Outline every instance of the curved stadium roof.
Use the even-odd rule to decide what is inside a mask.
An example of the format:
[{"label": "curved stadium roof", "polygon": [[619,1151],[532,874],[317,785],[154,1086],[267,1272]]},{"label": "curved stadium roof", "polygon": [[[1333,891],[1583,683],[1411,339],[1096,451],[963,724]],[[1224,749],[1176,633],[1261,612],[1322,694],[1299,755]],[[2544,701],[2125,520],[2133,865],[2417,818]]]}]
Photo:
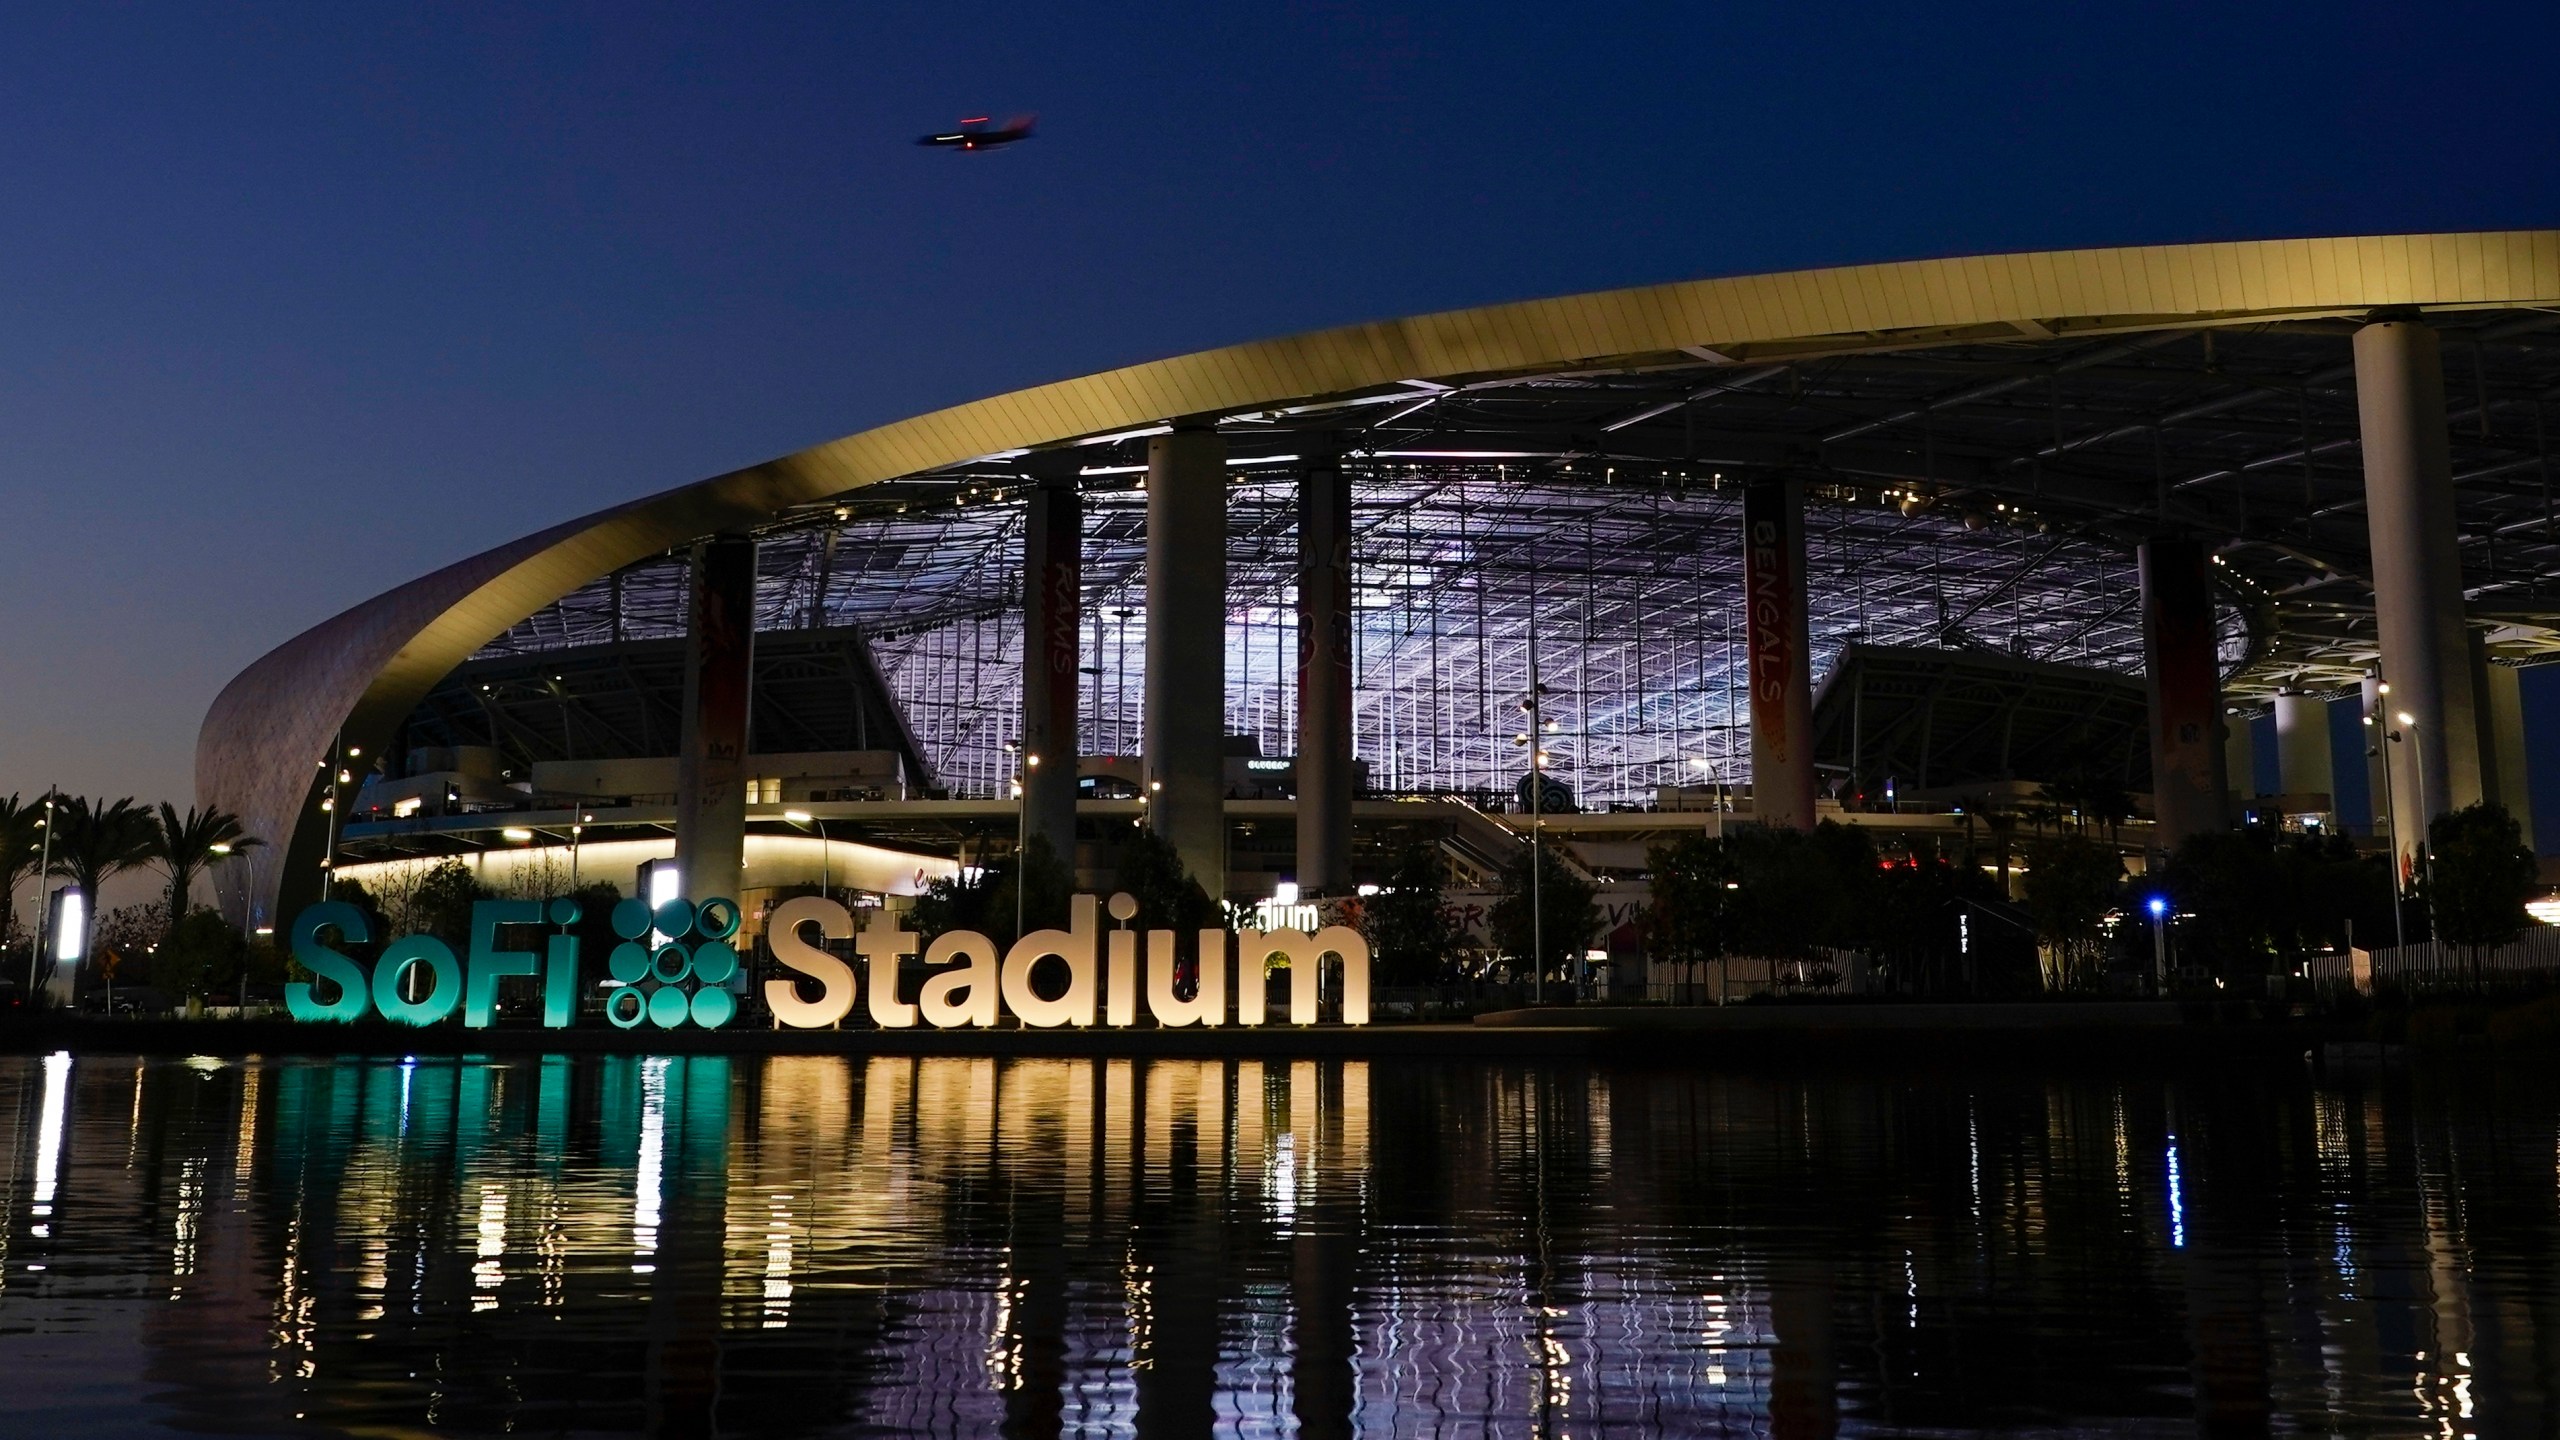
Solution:
[{"label": "curved stadium roof", "polygon": [[[1658,636],[1701,604],[1710,558],[1733,548],[1721,485],[1772,474],[1797,474],[1836,515],[1829,566],[1835,608],[1854,590],[1857,625],[1831,637],[1996,647],[2123,668],[2130,618],[2124,555],[2161,527],[2210,536],[2217,543],[2232,628],[2225,659],[2238,692],[2346,684],[2374,653],[2349,334],[2376,313],[2424,313],[2443,331],[2467,591],[2510,659],[2539,651],[2558,615],[2550,460],[2542,410],[2560,394],[2560,232],[2227,243],[1919,261],[1625,289],[1324,330],[1059,381],[868,431],[611,508],[416,579],[298,635],[245,670],[217,697],[198,740],[199,797],[277,841],[259,888],[317,872],[320,767],[341,735],[374,754],[456,665],[577,643],[582,598],[613,576],[647,591],[653,560],[717,532],[769,536],[768,579],[859,533],[861,566],[831,564],[804,613],[814,622],[914,634],[990,617],[1008,601],[1007,493],[1027,451],[1073,445],[1096,497],[1088,564],[1089,611],[1108,611],[1145,436],[1177,417],[1212,417],[1227,439],[1239,545],[1270,538],[1271,576],[1240,568],[1237,604],[1285,607],[1284,498],[1256,500],[1315,435],[1330,433],[1348,447],[1363,504],[1402,519],[1404,555],[1423,537],[1425,562],[1389,574],[1378,604],[1424,607],[1456,598],[1430,564],[1453,529],[1476,524],[1464,552],[1490,574],[1511,553],[1508,586],[1486,584],[1495,601],[1534,611],[1557,588],[1561,564],[1541,560],[1535,538],[1583,529],[1582,565],[1608,555],[1629,609],[1607,610],[1593,573],[1581,612],[1582,640],[1652,623]],[[1395,517],[1375,528],[1363,562],[1376,571],[1398,540]]]}]

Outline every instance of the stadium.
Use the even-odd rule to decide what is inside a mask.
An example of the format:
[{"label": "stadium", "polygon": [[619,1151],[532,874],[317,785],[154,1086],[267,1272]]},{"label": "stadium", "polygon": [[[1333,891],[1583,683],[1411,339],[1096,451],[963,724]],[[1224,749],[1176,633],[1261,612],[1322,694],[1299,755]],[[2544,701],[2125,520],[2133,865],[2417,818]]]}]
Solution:
[{"label": "stadium", "polygon": [[405,583],[278,646],[221,692],[199,736],[197,789],[270,843],[225,869],[226,904],[260,928],[318,895],[327,877],[465,858],[493,885],[664,884],[761,903],[813,886],[899,896],[1038,840],[1094,885],[1131,829],[1161,835],[1211,892],[1247,905],[1352,895],[1414,843],[1438,846],[1459,889],[1487,886],[1534,828],[1609,894],[1640,895],[1649,845],[1704,828],[1842,819],[1891,846],[1978,847],[1977,819],[2068,796],[2122,795],[2111,829],[2131,861],[2247,815],[2405,849],[2418,819],[2487,797],[2528,816],[2521,669],[2560,655],[2559,531],[2547,410],[2560,393],[2560,232],[2288,240],[1974,257],[1707,280],[1485,307],[1250,343],[1040,386],[901,421],[584,516]]}]

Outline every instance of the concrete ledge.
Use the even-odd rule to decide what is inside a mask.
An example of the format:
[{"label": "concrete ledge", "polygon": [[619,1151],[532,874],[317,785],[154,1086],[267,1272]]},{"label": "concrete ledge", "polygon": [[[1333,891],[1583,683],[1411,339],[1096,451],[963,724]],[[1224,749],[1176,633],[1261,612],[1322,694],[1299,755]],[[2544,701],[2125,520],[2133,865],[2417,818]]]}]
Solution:
[{"label": "concrete ledge", "polygon": [[42,1017],[0,1025],[0,1053],[74,1052],[160,1055],[461,1056],[683,1054],[1007,1057],[1317,1059],[1409,1059],[1467,1062],[1616,1061],[1687,1066],[1851,1066],[1875,1063],[1908,1069],[2056,1069],[2087,1061],[2109,1064],[2241,1058],[2297,1060],[2331,1040],[2355,1037],[2351,1028],[2261,1015],[2254,1006],[2142,1001],[1963,1004],[1787,1004],[1716,1007],[1557,1007],[1497,1012],[1469,1024],[1379,1024],[1366,1027],[998,1030],[665,1030],[403,1027],[375,1021],[343,1026],[285,1021],[112,1021]]},{"label": "concrete ledge", "polygon": [[1550,1007],[1493,1012],[1475,1017],[1476,1026],[1497,1029],[1548,1028],[1618,1031],[1729,1033],[1931,1033],[2099,1031],[2178,1028],[2196,1020],[2176,1001],[2091,1001],[2087,1002],[1746,1004],[1723,1006],[1618,1006]]},{"label": "concrete ledge", "polygon": [[652,1028],[624,1031],[602,1024],[568,1029],[405,1027],[375,1021],[348,1025],[269,1020],[233,1021],[46,1019],[0,1026],[0,1053],[32,1053],[60,1049],[86,1053],[245,1055],[806,1054],[949,1056],[1215,1056],[1253,1058],[1355,1058],[1401,1056],[1491,1059],[1583,1056],[1594,1052],[1598,1030],[1546,1027],[1492,1033],[1465,1024],[1163,1029],[850,1029],[836,1030]]}]

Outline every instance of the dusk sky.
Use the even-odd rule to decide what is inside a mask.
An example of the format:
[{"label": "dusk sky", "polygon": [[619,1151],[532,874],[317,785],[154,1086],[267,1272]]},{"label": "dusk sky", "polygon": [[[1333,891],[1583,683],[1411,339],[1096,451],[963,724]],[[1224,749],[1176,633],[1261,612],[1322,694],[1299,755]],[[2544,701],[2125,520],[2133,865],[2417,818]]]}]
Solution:
[{"label": "dusk sky", "polygon": [[[218,687],[257,655],[342,608],[434,567],[577,514],[944,404],[1165,354],[1360,319],[1677,278],[1971,252],[2299,235],[2560,226],[2560,4],[2503,5],[1117,6],[502,7],[13,5],[0,20],[0,457],[0,794],[44,788],[188,800],[195,729]],[[1039,112],[1038,139],[993,156],[925,152],[912,138],[964,115]]]}]

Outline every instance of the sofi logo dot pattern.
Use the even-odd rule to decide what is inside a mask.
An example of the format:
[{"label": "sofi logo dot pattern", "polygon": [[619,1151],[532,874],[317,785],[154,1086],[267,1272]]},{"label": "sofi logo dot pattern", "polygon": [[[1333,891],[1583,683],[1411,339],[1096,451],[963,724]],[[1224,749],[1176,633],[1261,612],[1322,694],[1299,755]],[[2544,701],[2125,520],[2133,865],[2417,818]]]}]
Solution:
[{"label": "sofi logo dot pattern", "polygon": [[608,970],[615,987],[606,995],[605,1012],[613,1024],[629,1030],[646,1022],[669,1030],[689,1023],[715,1029],[734,1019],[737,1003],[727,987],[740,968],[739,956],[731,943],[743,916],[736,900],[716,897],[697,904],[677,898],[653,908],[638,898],[620,900],[610,917],[619,942],[608,957]]}]

